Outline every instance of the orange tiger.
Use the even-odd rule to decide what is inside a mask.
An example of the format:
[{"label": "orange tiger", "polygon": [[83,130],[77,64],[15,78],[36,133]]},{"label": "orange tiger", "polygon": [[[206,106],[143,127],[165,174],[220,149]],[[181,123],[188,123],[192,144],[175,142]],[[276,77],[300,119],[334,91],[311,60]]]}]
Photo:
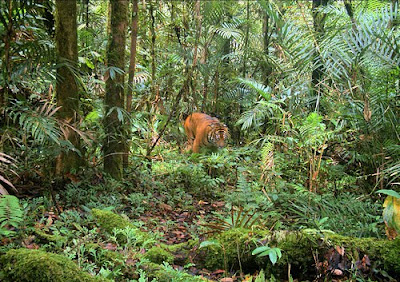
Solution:
[{"label": "orange tiger", "polygon": [[199,153],[200,147],[214,147],[221,148],[226,145],[226,141],[229,137],[228,129],[226,125],[222,123],[216,118],[203,113],[193,113],[187,117],[184,123],[185,130],[188,140],[189,145],[194,153]]}]

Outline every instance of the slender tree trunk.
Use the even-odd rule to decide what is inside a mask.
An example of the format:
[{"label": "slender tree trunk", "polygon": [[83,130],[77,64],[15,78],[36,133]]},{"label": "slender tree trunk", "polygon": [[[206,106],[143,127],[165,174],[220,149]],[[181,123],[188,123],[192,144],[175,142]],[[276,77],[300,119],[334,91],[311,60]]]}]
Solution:
[{"label": "slender tree trunk", "polygon": [[208,77],[205,77],[204,80],[203,89],[202,93],[203,91],[203,98],[201,108],[201,112],[205,112],[206,110],[205,106],[207,101],[208,93]]},{"label": "slender tree trunk", "polygon": [[[151,51],[150,49],[151,57],[151,79],[152,79],[151,83],[151,87],[152,95],[151,100],[155,98],[156,94],[155,78],[156,76],[156,63],[155,44],[156,40],[155,25],[154,6],[152,1],[150,1],[150,11],[151,23],[150,27],[151,35]],[[150,109],[151,108],[147,109],[150,110]]]},{"label": "slender tree trunk", "polygon": [[[105,109],[104,127],[105,133],[105,138],[103,147],[104,161],[104,170],[116,179],[122,179],[122,167],[123,163],[122,157],[125,149],[124,142],[124,132],[125,126],[118,117],[118,111],[124,109],[124,74],[115,73],[110,75],[106,82]],[[107,50],[107,63],[108,67],[116,67],[124,71],[125,61],[125,55],[126,34],[128,22],[127,12],[129,3],[128,0],[110,0],[110,31]]]},{"label": "slender tree trunk", "polygon": [[249,46],[249,38],[250,20],[250,0],[247,0],[246,15],[246,24],[245,35],[244,52],[243,67],[242,72],[242,76],[245,77],[246,77],[247,71],[247,66],[248,50],[247,50]]},{"label": "slender tree trunk", "polygon": [[217,113],[217,106],[219,95],[219,77],[219,70],[217,69],[214,80],[214,105],[213,110],[214,108],[214,113]]},{"label": "slender tree trunk", "polygon": [[191,80],[193,100],[194,100],[194,105],[199,106],[197,105],[196,92],[195,94],[196,87],[195,70],[197,65],[198,55],[198,47],[200,39],[201,33],[202,19],[200,5],[200,0],[196,0],[195,5],[195,17],[196,29],[194,46],[193,57],[193,61],[191,69],[191,76],[189,79]]},{"label": "slender tree trunk", "polygon": [[[265,56],[268,57],[269,53],[270,35],[269,17],[267,13],[264,12],[263,19],[263,48]],[[272,71],[272,69],[268,62],[269,61],[265,61],[262,66],[263,74],[264,79],[263,80],[264,85],[268,85],[269,83],[270,75]]]},{"label": "slender tree trunk", "polygon": [[0,115],[2,115],[4,108],[8,105],[9,89],[9,85],[11,78],[11,65],[10,67],[11,59],[10,61],[11,54],[10,56],[11,43],[13,36],[14,31],[13,26],[13,20],[12,16],[13,4],[12,0],[7,0],[5,5],[6,5],[5,13],[7,14],[2,17],[6,22],[2,22],[5,28],[6,28],[4,40],[4,63],[3,74],[4,86],[0,86]]},{"label": "slender tree trunk", "polygon": [[313,0],[312,7],[312,12],[315,35],[316,40],[315,41],[316,57],[315,55],[314,61],[315,67],[312,73],[312,88],[313,94],[316,98],[315,109],[317,112],[319,109],[319,104],[323,89],[322,90],[323,71],[323,67],[319,61],[319,44],[324,33],[324,24],[326,15],[320,13],[318,9],[322,6],[326,6],[329,0]]},{"label": "slender tree trunk", "polygon": [[[134,80],[136,61],[137,42],[138,26],[138,0],[132,0],[133,7],[132,8],[131,31],[131,45],[130,56],[129,73],[127,94],[126,109],[127,113],[131,116],[132,108],[132,98],[133,94]],[[128,163],[131,141],[130,143],[131,135],[131,131],[132,133],[131,127],[130,120],[128,120],[128,124],[126,140],[126,145],[125,152],[123,158],[123,164],[124,168],[128,167],[129,161]]]},{"label": "slender tree trunk", "polygon": [[[57,116],[72,126],[76,126],[78,121],[79,99],[78,86],[76,82],[75,76],[72,70],[77,67],[78,58],[77,35],[77,2],[74,0],[70,1],[56,0],[56,35],[57,59],[59,64],[65,64],[57,69],[56,94],[58,106],[61,106]],[[56,171],[57,174],[73,170],[77,170],[82,163],[81,157],[75,151],[71,151],[61,154],[57,160]],[[75,148],[80,149],[80,139],[77,133],[69,128],[66,128],[67,139],[73,144]]]}]

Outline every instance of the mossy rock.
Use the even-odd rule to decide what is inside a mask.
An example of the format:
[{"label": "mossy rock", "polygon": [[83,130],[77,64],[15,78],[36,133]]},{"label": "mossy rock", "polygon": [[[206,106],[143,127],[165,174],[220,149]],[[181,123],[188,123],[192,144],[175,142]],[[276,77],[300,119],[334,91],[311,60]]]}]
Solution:
[{"label": "mossy rock", "polygon": [[171,253],[161,247],[155,246],[150,249],[144,254],[144,258],[148,259],[149,261],[154,263],[161,264],[165,262],[172,264],[174,260],[174,256]]},{"label": "mossy rock", "polygon": [[[112,234],[114,229],[122,229],[129,228],[135,230],[135,234],[137,234],[137,238],[138,244],[142,243],[147,240],[151,239],[150,235],[140,230],[136,227],[128,220],[119,215],[114,213],[110,211],[97,209],[92,209],[92,214],[94,218],[97,222],[100,227],[101,228],[110,234]],[[122,235],[118,235],[117,239],[119,243],[126,243],[126,238]]]},{"label": "mossy rock", "polygon": [[95,219],[101,228],[105,230],[107,232],[111,234],[112,234],[114,229],[116,228],[121,229],[123,229],[127,227],[135,229],[137,228],[131,223],[130,222],[119,215],[107,210],[93,209],[92,210],[92,214]]},{"label": "mossy rock", "polygon": [[44,281],[60,282],[69,281],[73,282],[90,281],[109,281],[102,278],[94,277],[87,273],[80,270],[74,262],[61,255],[45,252],[40,250],[20,249],[14,249],[9,251],[4,255],[0,257],[0,263],[1,269],[0,280],[5,281],[13,281],[26,282],[34,281],[39,282]]}]

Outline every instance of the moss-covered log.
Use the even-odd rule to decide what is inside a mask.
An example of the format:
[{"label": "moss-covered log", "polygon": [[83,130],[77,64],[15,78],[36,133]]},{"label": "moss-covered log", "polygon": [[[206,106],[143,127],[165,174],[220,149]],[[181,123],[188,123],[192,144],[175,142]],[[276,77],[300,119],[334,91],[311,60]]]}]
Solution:
[{"label": "moss-covered log", "polygon": [[86,281],[109,281],[98,277],[94,277],[87,273],[80,270],[74,262],[63,256],[38,250],[22,249],[13,249],[0,257],[0,281],[18,281],[22,282],[27,281],[52,281],[56,282],[73,281],[79,282]]},{"label": "moss-covered log", "polygon": [[[328,275],[338,269],[338,273],[357,271],[367,275],[372,271],[372,264],[377,269],[384,270],[393,277],[400,277],[400,240],[391,241],[373,238],[353,238],[330,233],[323,233],[316,230],[297,232],[280,231],[276,232],[260,231],[255,232],[247,229],[233,229],[217,235],[210,239],[213,243],[199,250],[201,260],[197,263],[203,263],[209,270],[224,268],[228,270],[237,270],[241,269],[246,273],[260,269],[266,269],[268,273],[273,274],[283,279],[287,279],[289,265],[294,277],[306,279],[322,274]],[[269,260],[268,256],[259,258],[251,254],[254,249],[262,245],[281,248],[282,257],[274,266]],[[360,267],[354,269],[355,265]]]}]

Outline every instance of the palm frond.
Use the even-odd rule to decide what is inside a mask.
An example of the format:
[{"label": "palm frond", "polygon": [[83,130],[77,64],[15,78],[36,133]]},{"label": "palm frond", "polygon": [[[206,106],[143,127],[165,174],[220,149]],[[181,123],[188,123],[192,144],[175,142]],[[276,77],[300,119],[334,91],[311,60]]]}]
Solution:
[{"label": "palm frond", "polygon": [[11,189],[17,192],[17,190],[9,179],[8,175],[12,174],[17,175],[16,172],[10,167],[16,167],[16,160],[10,156],[4,153],[0,152],[0,194],[2,195],[6,195],[9,193],[8,190]]},{"label": "palm frond", "polygon": [[19,125],[23,129],[26,134],[31,136],[36,142],[41,143],[54,143],[59,145],[62,137],[62,132],[54,115],[59,108],[53,104],[43,100],[41,104],[35,108],[31,108],[23,102],[19,101],[14,101],[9,109],[8,113],[13,122]]}]

